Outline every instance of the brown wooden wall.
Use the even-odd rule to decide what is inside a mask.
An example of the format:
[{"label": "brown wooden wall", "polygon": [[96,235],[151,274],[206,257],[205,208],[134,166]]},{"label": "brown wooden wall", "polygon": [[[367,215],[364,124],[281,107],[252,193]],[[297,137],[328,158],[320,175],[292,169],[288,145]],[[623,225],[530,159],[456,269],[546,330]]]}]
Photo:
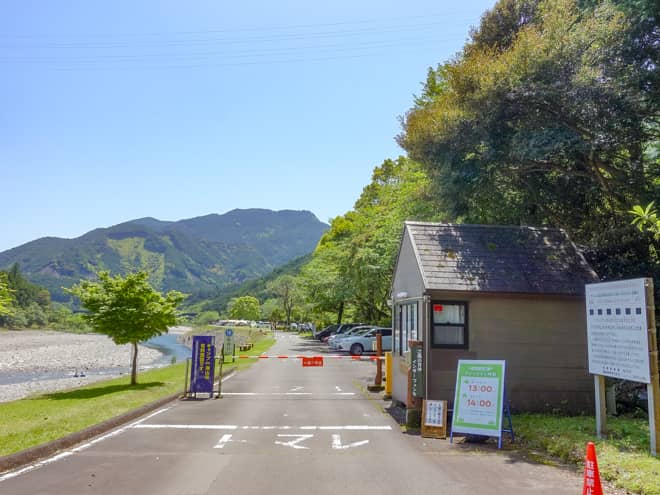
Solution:
[{"label": "brown wooden wall", "polygon": [[457,363],[458,359],[506,359],[506,390],[512,409],[516,411],[530,411],[593,412],[594,379],[588,373],[586,333],[586,317],[583,299],[547,296],[465,295],[441,293],[431,293],[432,300],[451,300],[468,302],[469,348],[465,350],[431,348],[429,359],[429,399],[445,399],[453,403]]}]

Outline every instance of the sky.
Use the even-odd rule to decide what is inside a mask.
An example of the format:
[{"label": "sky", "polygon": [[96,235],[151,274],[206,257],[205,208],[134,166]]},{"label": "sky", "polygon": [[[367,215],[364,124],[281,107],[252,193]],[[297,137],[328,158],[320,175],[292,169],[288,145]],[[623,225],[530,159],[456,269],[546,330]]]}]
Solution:
[{"label": "sky", "polygon": [[350,211],[378,165],[405,153],[394,141],[401,129],[399,118],[412,106],[414,95],[419,94],[428,68],[452,59],[468,39],[470,28],[478,25],[481,15],[494,5],[494,0],[437,1],[417,0],[334,0],[330,2],[244,0],[240,1],[120,0],[3,0],[0,9],[0,252],[44,236],[75,238],[91,230],[142,217],[176,220],[244,208],[309,210],[324,222]]}]

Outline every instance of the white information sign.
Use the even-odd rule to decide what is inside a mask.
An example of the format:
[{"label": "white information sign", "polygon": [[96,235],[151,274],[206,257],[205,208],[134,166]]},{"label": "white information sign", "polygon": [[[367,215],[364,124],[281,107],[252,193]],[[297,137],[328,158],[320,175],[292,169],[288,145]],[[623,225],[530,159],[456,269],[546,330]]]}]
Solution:
[{"label": "white information sign", "polygon": [[645,383],[650,383],[650,374],[645,291],[645,279],[627,280],[586,285],[586,303],[589,373]]},{"label": "white information sign", "polygon": [[425,401],[426,411],[426,416],[424,419],[424,424],[428,426],[443,427],[444,411],[444,405],[447,401],[431,400]]}]

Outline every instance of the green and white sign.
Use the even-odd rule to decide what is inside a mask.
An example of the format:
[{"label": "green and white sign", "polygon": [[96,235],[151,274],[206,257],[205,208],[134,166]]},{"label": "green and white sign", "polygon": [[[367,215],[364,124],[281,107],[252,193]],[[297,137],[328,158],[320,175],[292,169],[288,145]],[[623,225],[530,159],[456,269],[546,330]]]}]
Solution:
[{"label": "green and white sign", "polygon": [[465,360],[458,360],[457,375],[452,424],[452,433],[463,433],[488,436],[501,437],[501,433],[505,371],[505,361]]}]

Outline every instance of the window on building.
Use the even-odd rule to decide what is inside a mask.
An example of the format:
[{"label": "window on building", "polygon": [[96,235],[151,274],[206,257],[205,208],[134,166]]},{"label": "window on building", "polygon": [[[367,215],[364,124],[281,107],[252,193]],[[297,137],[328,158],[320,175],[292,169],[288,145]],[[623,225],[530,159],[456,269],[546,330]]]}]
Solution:
[{"label": "window on building", "polygon": [[444,348],[468,348],[467,304],[460,302],[432,302],[432,346]]},{"label": "window on building", "polygon": [[399,304],[396,305],[394,331],[395,329],[394,340],[394,352],[402,355],[409,350],[408,340],[416,340],[419,338],[418,329],[418,302],[409,302],[411,303]]}]

